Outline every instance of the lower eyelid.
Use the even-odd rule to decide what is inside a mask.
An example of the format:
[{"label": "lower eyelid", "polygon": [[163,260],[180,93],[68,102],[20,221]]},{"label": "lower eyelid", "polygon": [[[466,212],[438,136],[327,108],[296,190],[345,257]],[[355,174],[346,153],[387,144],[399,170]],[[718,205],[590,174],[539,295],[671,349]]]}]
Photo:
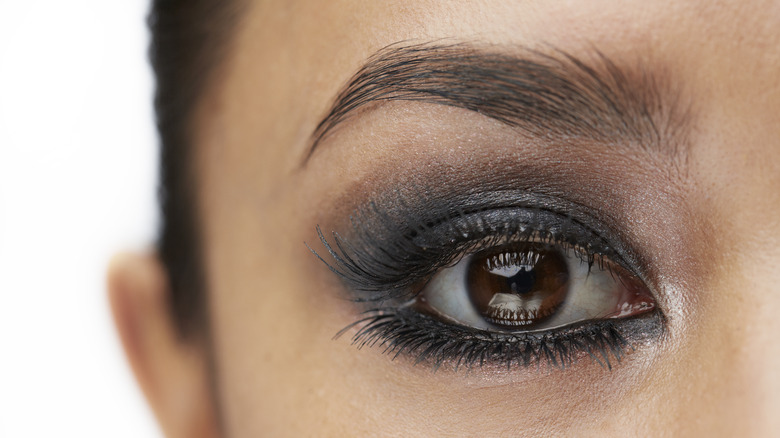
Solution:
[{"label": "lower eyelid", "polygon": [[502,371],[546,365],[556,368],[567,368],[589,358],[608,370],[623,360],[626,354],[633,352],[648,341],[660,339],[663,333],[663,319],[657,310],[635,318],[584,323],[564,330],[555,330],[517,335],[498,335],[441,322],[407,308],[376,309],[373,314],[346,328],[340,334],[353,327],[358,328],[351,340],[358,348],[366,346],[380,348],[382,352],[394,358],[407,357],[413,365],[427,363],[434,372],[445,368],[456,372],[461,368],[490,367]]}]

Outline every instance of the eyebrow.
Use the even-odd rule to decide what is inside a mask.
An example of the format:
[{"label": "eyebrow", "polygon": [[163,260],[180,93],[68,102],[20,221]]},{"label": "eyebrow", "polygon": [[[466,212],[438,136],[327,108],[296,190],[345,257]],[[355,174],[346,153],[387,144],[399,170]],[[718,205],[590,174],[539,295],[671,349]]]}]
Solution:
[{"label": "eyebrow", "polygon": [[533,136],[558,140],[581,139],[620,145],[636,145],[651,152],[661,152],[683,162],[689,129],[690,109],[682,104],[679,84],[673,84],[662,68],[652,70],[640,62],[627,66],[615,62],[594,48],[585,60],[561,50],[551,49],[547,52],[521,49],[515,54],[493,47],[481,47],[464,43],[441,45],[426,43],[413,45],[392,45],[381,50],[369,58],[337,95],[327,114],[318,124],[312,135],[306,161],[323,141],[338,126],[361,112],[391,101],[414,101],[458,107],[473,111],[519,129]]}]

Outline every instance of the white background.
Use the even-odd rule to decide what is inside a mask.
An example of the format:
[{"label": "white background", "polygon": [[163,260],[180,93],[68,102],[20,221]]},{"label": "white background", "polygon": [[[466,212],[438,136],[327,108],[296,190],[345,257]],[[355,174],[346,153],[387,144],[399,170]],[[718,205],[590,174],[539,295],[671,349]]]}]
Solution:
[{"label": "white background", "polygon": [[155,191],[157,140],[152,121],[152,77],[145,57],[148,38],[144,20],[149,4],[144,0],[0,0],[0,437],[157,437],[161,436],[126,365],[109,314],[104,284],[106,266],[111,254],[122,248],[141,248],[151,244],[156,228]]}]

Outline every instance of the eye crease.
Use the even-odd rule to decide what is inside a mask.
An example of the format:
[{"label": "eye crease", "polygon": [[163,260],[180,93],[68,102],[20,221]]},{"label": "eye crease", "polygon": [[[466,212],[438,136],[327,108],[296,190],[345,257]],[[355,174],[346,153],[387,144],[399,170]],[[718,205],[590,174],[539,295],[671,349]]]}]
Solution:
[{"label": "eye crease", "polygon": [[312,252],[341,278],[353,301],[367,307],[362,316],[336,336],[357,328],[352,341],[359,346],[378,346],[395,357],[408,356],[415,364],[427,362],[436,370],[446,363],[456,368],[490,365],[526,367],[544,362],[560,367],[572,364],[587,355],[608,368],[636,343],[658,336],[662,329],[661,316],[651,291],[641,279],[632,252],[603,226],[570,203],[534,194],[508,195],[509,201],[496,202],[502,196],[486,196],[464,210],[463,200],[403,200],[404,212],[392,212],[373,202],[353,214],[352,229],[346,236],[334,231],[328,239],[318,226],[318,235],[327,253]]}]

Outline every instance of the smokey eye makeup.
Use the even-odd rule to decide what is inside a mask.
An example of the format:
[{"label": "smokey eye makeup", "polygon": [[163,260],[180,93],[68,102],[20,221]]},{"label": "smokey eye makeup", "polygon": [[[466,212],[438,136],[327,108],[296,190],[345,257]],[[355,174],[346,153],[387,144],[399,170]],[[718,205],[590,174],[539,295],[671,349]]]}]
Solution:
[{"label": "smokey eye makeup", "polygon": [[586,357],[609,369],[642,342],[661,336],[664,321],[639,253],[584,205],[559,197],[526,190],[455,190],[454,194],[417,187],[375,197],[356,209],[344,231],[316,229],[322,250],[312,252],[338,276],[361,314],[336,336],[352,333],[352,342],[358,347],[374,347],[394,358],[404,357],[437,370],[444,367],[456,370],[489,366],[509,369],[545,365],[560,368],[569,366]]},{"label": "smokey eye makeup", "polygon": [[[666,258],[658,258],[661,238],[674,243],[674,227],[664,224],[651,231],[655,219],[673,210],[677,194],[666,177],[684,167],[691,116],[678,90],[661,71],[614,61],[597,51],[579,58],[558,49],[547,52],[507,50],[473,44],[390,46],[369,60],[340,92],[325,119],[318,125],[309,155],[331,131],[368,103],[404,101],[409,105],[386,109],[391,113],[356,141],[379,153],[367,166],[382,161],[368,176],[352,176],[351,185],[363,178],[378,194],[355,190],[360,203],[346,227],[316,227],[315,255],[339,277],[360,315],[338,335],[350,334],[357,347],[374,347],[392,356],[439,368],[567,366],[588,357],[609,369],[625,355],[663,335],[666,321],[659,299],[660,284],[670,286],[670,276],[659,276],[660,269],[682,259],[680,251],[669,251]],[[434,113],[430,104],[468,111]],[[353,170],[369,160],[362,153],[352,162]]]}]

